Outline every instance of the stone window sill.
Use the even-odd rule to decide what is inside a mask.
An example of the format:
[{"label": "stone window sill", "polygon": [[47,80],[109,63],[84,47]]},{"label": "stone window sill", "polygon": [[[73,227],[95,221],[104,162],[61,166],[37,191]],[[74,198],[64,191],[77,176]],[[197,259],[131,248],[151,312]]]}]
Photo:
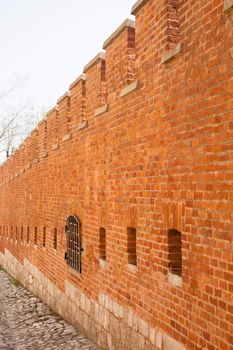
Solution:
[{"label": "stone window sill", "polygon": [[138,88],[138,80],[135,81],[122,89],[120,93],[120,97],[123,97],[129,94]]},{"label": "stone window sill", "polygon": [[74,268],[67,264],[68,270],[69,272],[73,274],[79,278],[82,278],[82,274],[78,271],[74,269]]},{"label": "stone window sill", "polygon": [[48,154],[47,152],[43,152],[40,154],[40,158],[45,158],[49,155]]},{"label": "stone window sill", "polygon": [[137,265],[129,264],[127,266],[128,270],[133,272],[137,271]]},{"label": "stone window sill", "polygon": [[52,145],[52,150],[54,151],[59,149],[59,145],[60,144],[56,143]]},{"label": "stone window sill", "polygon": [[183,52],[183,44],[181,43],[179,43],[176,47],[166,52],[165,53],[162,58],[161,62],[162,64],[167,62],[174,58],[179,54]]},{"label": "stone window sill", "polygon": [[232,9],[233,7],[233,0],[224,0],[224,3],[223,12],[226,12]]},{"label": "stone window sill", "polygon": [[108,111],[108,104],[105,105],[95,110],[94,115],[94,117],[96,117],[103,114]]},{"label": "stone window sill", "polygon": [[64,134],[62,141],[65,142],[71,139],[71,134],[66,134],[65,136]]},{"label": "stone window sill", "polygon": [[82,123],[81,121],[77,128],[78,132],[79,131],[88,127],[88,121],[87,120],[83,120]]},{"label": "stone window sill", "polygon": [[168,275],[168,283],[174,285],[172,286],[180,287],[181,289],[182,285],[182,277],[175,274],[171,272],[169,272]]},{"label": "stone window sill", "polygon": [[106,260],[100,258],[99,261],[99,265],[102,269],[103,268],[105,267],[107,263]]}]

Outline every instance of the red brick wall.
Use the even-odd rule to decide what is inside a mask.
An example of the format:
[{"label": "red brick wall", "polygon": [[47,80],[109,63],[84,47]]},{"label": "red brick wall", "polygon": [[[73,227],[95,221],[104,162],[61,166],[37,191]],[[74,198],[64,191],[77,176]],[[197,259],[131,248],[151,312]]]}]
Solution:
[{"label": "red brick wall", "polygon": [[[106,48],[106,68],[103,59],[98,59],[85,70],[86,76],[71,87],[70,96],[66,96],[38,127],[11,158],[0,167],[0,222],[1,228],[0,249],[3,253],[6,248],[21,262],[26,257],[63,291],[65,279],[70,281],[88,296],[97,299],[100,290],[128,309],[132,309],[141,318],[161,329],[190,349],[233,350],[233,248],[232,244],[233,218],[233,142],[233,9],[223,12],[224,0],[147,0],[136,11],[136,30],[126,28]],[[81,277],[74,273],[65,262],[66,239],[64,228],[66,218],[74,212],[81,220],[84,249]],[[168,229],[179,230],[182,235],[182,286],[175,286],[168,281],[169,264]],[[137,267],[133,270],[128,268],[127,243],[127,227],[137,228]],[[99,227],[106,229],[106,266],[101,268],[99,264]],[[179,43],[184,44],[181,53],[162,64],[163,55]],[[120,90],[132,82],[132,76],[138,83],[137,89],[120,98]],[[95,117],[95,110],[108,103],[108,111]],[[14,239],[17,225],[19,238],[22,225],[24,230],[23,243]],[[57,250],[53,248],[54,228],[58,231]],[[46,248],[42,247],[43,227],[46,227]],[[78,130],[82,119],[88,120],[88,127]],[[30,243],[26,244],[26,228],[30,227]],[[38,245],[34,245],[35,226],[38,231]],[[11,225],[14,233],[13,239],[8,238]],[[3,226],[8,227],[8,237],[3,232]],[[136,46],[134,60],[134,34]],[[63,140],[68,132],[70,139]]]}]

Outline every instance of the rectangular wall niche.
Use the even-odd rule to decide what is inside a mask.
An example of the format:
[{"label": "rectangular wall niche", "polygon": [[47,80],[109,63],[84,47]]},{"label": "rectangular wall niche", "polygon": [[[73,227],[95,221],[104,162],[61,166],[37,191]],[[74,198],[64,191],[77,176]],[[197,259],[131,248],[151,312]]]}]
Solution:
[{"label": "rectangular wall niche", "polygon": [[128,260],[128,264],[137,266],[137,260],[136,243],[136,229],[131,227],[128,227],[127,230],[127,246]]},{"label": "rectangular wall niche", "polygon": [[182,274],[182,245],[181,232],[178,231],[174,229],[170,229],[168,232],[168,250],[169,268],[170,272],[179,276],[183,275]]},{"label": "rectangular wall niche", "polygon": [[37,245],[37,227],[35,227],[34,240],[34,244]]},{"label": "rectangular wall niche", "polygon": [[29,241],[30,229],[31,228],[27,227],[27,243],[29,243]]},{"label": "rectangular wall niche", "polygon": [[99,230],[99,258],[103,260],[106,260],[106,231],[102,226]]},{"label": "rectangular wall niche", "polygon": [[57,247],[57,228],[54,228],[54,248],[56,251]]},{"label": "rectangular wall niche", "polygon": [[44,248],[46,245],[46,227],[43,227],[43,239],[42,244]]}]

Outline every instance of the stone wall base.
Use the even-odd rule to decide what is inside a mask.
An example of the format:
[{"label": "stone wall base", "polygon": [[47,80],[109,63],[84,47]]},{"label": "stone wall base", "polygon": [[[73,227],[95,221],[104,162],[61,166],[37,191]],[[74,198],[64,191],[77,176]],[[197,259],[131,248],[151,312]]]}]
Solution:
[{"label": "stone wall base", "polygon": [[35,295],[52,308],[56,312],[73,325],[83,331],[84,333],[101,347],[111,350],[187,350],[184,346],[160,330],[150,326],[144,321],[140,319],[130,310],[124,308],[110,298],[105,293],[100,293],[98,302],[88,297],[67,281],[65,281],[65,293],[59,289],[33,265],[26,258],[22,265],[7,249],[4,254],[0,253],[0,265],[11,275],[18,280]]}]

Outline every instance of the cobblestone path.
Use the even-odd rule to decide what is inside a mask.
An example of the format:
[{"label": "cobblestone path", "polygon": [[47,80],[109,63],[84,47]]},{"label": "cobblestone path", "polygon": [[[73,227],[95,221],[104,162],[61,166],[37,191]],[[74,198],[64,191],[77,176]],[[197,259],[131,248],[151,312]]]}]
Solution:
[{"label": "cobblestone path", "polygon": [[78,331],[68,324],[61,318],[53,313],[50,309],[12,278],[4,271],[0,268],[0,350],[54,350],[99,350],[96,346]]}]

